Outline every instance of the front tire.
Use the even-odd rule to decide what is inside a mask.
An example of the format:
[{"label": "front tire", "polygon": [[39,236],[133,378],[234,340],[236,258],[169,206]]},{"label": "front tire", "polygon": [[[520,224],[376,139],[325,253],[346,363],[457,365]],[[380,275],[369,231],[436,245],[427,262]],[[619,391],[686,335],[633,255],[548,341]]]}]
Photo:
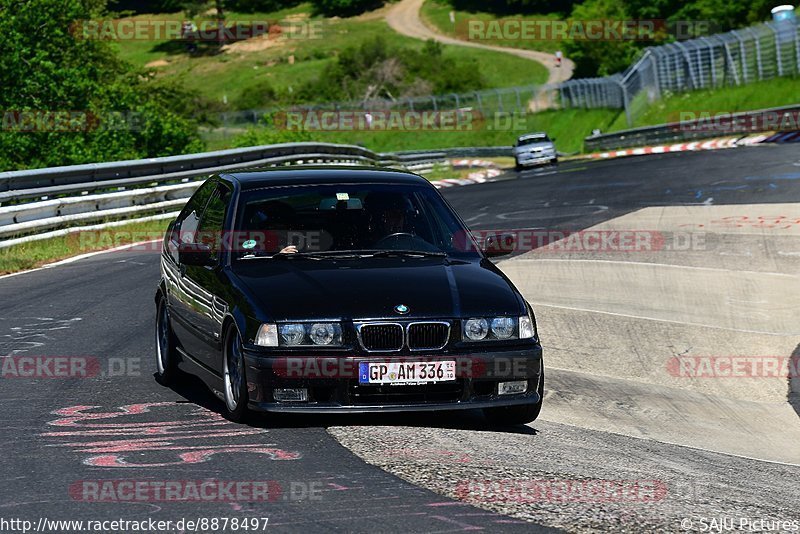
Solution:
[{"label": "front tire", "polygon": [[520,172],[522,171],[524,167],[520,164],[518,160],[515,160],[515,170],[516,172]]},{"label": "front tire", "polygon": [[534,404],[515,406],[492,408],[487,408],[483,409],[484,415],[491,425],[506,426],[525,424],[535,421],[540,414],[543,402],[544,386],[544,369],[543,366],[537,390],[540,398],[538,402]]},{"label": "front tire", "polygon": [[162,385],[167,386],[173,383],[178,373],[177,364],[177,353],[175,347],[175,340],[170,323],[166,299],[162,297],[158,300],[157,307],[155,336],[156,346],[156,380]]},{"label": "front tire", "polygon": [[237,423],[245,422],[248,417],[248,398],[244,356],[241,340],[236,325],[230,324],[227,330],[223,353],[223,392],[226,418]]}]

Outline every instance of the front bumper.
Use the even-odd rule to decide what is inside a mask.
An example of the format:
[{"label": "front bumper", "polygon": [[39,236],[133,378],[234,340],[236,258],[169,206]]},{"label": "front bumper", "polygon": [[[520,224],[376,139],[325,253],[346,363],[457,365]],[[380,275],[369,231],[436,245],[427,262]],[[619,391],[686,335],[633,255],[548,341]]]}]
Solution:
[{"label": "front bumper", "polygon": [[540,155],[536,154],[521,154],[516,156],[516,160],[519,165],[524,166],[537,165],[551,163],[557,160],[557,154]]},{"label": "front bumper", "polygon": [[[540,401],[538,387],[542,370],[542,349],[538,344],[532,348],[466,355],[438,354],[425,357],[404,355],[332,356],[299,357],[288,354],[279,355],[245,352],[249,407],[255,411],[293,413],[357,413],[423,411],[473,409],[534,404]],[[390,362],[398,359],[407,361],[414,360],[435,361],[456,360],[456,381],[411,385],[368,385],[359,383],[357,370],[361,361]],[[276,401],[272,393],[275,388],[308,389],[308,401]],[[498,382],[527,380],[527,389],[523,394],[498,395]]]}]

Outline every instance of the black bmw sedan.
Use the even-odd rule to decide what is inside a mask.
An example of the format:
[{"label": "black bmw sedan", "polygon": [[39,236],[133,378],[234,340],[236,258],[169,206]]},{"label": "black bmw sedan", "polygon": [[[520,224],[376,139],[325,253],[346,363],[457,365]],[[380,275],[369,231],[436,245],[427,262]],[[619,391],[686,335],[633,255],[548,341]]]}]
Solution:
[{"label": "black bmw sedan", "polygon": [[250,411],[340,413],[481,409],[492,423],[519,424],[535,420],[541,409],[544,380],[542,356],[533,310],[505,275],[487,258],[508,253],[513,237],[491,238],[478,244],[453,209],[426,179],[408,172],[352,167],[303,168],[242,172],[211,177],[195,193],[166,232],[161,261],[162,276],[156,294],[156,378],[167,385],[186,373],[199,377],[223,403],[229,419],[242,422]]}]

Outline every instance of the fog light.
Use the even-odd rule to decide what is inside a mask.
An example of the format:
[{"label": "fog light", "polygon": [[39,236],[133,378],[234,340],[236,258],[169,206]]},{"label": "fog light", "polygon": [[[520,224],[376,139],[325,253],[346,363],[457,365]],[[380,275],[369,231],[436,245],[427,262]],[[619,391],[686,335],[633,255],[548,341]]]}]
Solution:
[{"label": "fog light", "polygon": [[276,388],[273,392],[274,400],[282,402],[304,402],[308,401],[308,392],[307,388],[300,388],[290,389]]},{"label": "fog light", "polygon": [[498,394],[501,395],[518,394],[526,392],[527,388],[527,381],[513,381],[511,382],[500,382],[498,385]]}]

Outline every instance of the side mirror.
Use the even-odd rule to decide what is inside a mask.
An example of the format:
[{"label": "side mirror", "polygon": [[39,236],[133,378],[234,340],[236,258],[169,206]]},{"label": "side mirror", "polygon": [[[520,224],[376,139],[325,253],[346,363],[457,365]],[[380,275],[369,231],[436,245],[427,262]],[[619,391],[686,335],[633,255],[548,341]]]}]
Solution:
[{"label": "side mirror", "polygon": [[510,254],[516,249],[516,238],[514,234],[508,233],[503,234],[491,235],[487,236],[484,242],[483,251],[487,257],[498,257]]},{"label": "side mirror", "polygon": [[216,262],[212,254],[211,249],[208,245],[201,243],[180,243],[178,247],[178,258],[180,264],[190,266],[214,266]]}]

